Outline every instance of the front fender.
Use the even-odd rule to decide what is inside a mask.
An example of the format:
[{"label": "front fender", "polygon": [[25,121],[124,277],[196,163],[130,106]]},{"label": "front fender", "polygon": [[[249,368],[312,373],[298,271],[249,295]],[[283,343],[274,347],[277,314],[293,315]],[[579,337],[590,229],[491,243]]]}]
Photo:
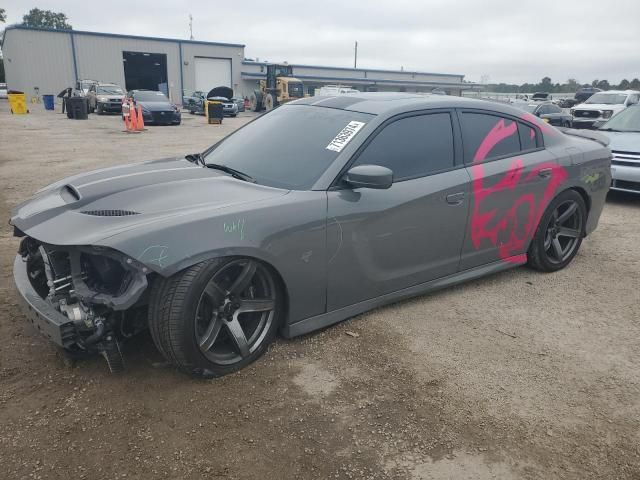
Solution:
[{"label": "front fender", "polygon": [[213,215],[204,213],[173,218],[171,222],[149,224],[105,239],[101,244],[119,251],[138,261],[163,277],[168,277],[195,264],[208,259],[229,256],[249,256],[260,260],[272,266],[280,275],[290,296],[289,310],[290,320],[295,321],[325,312],[326,269],[326,192],[310,191],[306,192],[295,192],[246,206],[241,205],[218,211]]}]

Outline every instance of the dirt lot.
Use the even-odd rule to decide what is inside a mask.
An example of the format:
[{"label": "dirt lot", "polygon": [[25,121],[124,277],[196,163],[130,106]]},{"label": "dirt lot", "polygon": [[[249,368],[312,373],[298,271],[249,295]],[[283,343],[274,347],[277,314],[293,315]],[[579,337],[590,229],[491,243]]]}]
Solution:
[{"label": "dirt lot", "polygon": [[[70,366],[51,343],[37,334],[19,311],[10,268],[18,243],[3,219],[0,234],[0,477],[8,479],[129,478],[224,479],[496,479],[640,479],[640,198],[611,194],[597,231],[587,239],[571,267],[548,276],[521,268],[454,288],[382,308],[319,333],[288,341],[279,340],[263,359],[238,374],[212,381],[196,381],[167,368],[147,335],[126,344],[127,374],[118,377],[109,375],[101,357]],[[8,219],[10,208],[39,188],[69,174],[98,167],[199,151],[244,123],[251,114],[225,120],[222,126],[207,126],[202,117],[186,116],[181,127],[152,127],[140,135],[126,135],[118,117],[91,116],[89,121],[72,121],[60,114],[38,110],[27,116],[10,116],[6,103],[0,103],[0,218]]]}]

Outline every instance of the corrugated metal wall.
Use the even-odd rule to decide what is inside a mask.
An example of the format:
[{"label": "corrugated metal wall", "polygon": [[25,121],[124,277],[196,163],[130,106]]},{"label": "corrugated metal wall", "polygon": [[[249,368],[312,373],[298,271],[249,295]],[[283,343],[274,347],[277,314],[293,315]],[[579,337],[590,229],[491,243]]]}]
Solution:
[{"label": "corrugated metal wall", "polygon": [[8,88],[23,91],[29,96],[35,95],[34,87],[40,87],[40,94],[56,94],[75,82],[74,67],[70,35],[66,33],[12,29],[7,29],[2,47]]},{"label": "corrugated metal wall", "polygon": [[[234,92],[239,88],[241,81],[241,71],[242,61],[244,57],[244,48],[240,47],[217,46],[188,43],[182,42],[182,49],[184,88],[192,90],[195,89],[195,63],[194,58],[199,57],[220,58],[231,59],[231,73]],[[212,84],[211,88],[218,86]]]},{"label": "corrugated metal wall", "polygon": [[[75,84],[75,68],[79,79],[89,79],[120,84],[125,89],[123,51],[165,54],[167,59],[167,75],[171,100],[180,104],[182,100],[182,89],[194,89],[195,75],[194,56],[231,59],[232,69],[232,81],[236,89],[240,83],[241,63],[244,57],[244,47],[239,45],[221,45],[171,40],[139,38],[87,32],[60,32],[10,27],[5,31],[3,50],[8,88],[24,91],[30,96],[35,94],[33,87],[40,86],[40,94],[57,93],[67,87]],[[75,67],[73,55],[75,46]]]},{"label": "corrugated metal wall", "polygon": [[180,66],[178,43],[171,42],[81,34],[74,34],[79,79],[92,79],[107,82],[114,82],[125,88],[125,82],[123,62],[123,51],[162,54],[166,54],[167,64],[167,75],[171,100],[175,102],[181,101]]}]

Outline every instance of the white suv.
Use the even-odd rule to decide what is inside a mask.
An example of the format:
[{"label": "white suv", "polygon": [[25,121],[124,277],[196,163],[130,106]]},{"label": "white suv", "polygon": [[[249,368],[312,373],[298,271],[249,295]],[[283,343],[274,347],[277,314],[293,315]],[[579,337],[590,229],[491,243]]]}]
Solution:
[{"label": "white suv", "polygon": [[573,118],[573,128],[590,128],[597,122],[604,122],[629,106],[640,103],[640,92],[633,90],[611,90],[596,93],[590,97],[583,103],[578,105],[571,109],[571,113]]}]

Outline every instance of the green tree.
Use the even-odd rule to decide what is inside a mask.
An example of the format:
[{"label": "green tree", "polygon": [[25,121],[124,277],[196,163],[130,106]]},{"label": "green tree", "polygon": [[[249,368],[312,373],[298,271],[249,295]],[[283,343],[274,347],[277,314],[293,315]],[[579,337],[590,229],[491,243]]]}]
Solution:
[{"label": "green tree", "polygon": [[591,84],[591,86],[596,87],[597,87],[597,86],[599,82],[599,80],[595,79],[597,80],[593,80]]},{"label": "green tree", "polygon": [[539,87],[542,91],[549,92],[553,91],[553,86],[551,78],[545,76],[541,81],[539,85]]},{"label": "green tree", "polygon": [[31,27],[50,28],[54,29],[71,30],[72,26],[66,21],[68,20],[66,14],[62,13],[57,13],[52,11],[33,8],[27,14],[23,16],[23,25]]},{"label": "green tree", "polygon": [[622,90],[626,90],[630,88],[630,83],[627,79],[623,79],[618,86],[618,89]]},{"label": "green tree", "polygon": [[640,79],[636,78],[634,78],[630,83],[630,88],[636,90],[640,90]]},{"label": "green tree", "polygon": [[609,90],[611,87],[608,81],[606,80],[602,80],[597,83],[596,87],[601,89],[604,90]]},{"label": "green tree", "polygon": [[4,8],[0,8],[0,22],[5,23],[6,21],[6,12]]}]

